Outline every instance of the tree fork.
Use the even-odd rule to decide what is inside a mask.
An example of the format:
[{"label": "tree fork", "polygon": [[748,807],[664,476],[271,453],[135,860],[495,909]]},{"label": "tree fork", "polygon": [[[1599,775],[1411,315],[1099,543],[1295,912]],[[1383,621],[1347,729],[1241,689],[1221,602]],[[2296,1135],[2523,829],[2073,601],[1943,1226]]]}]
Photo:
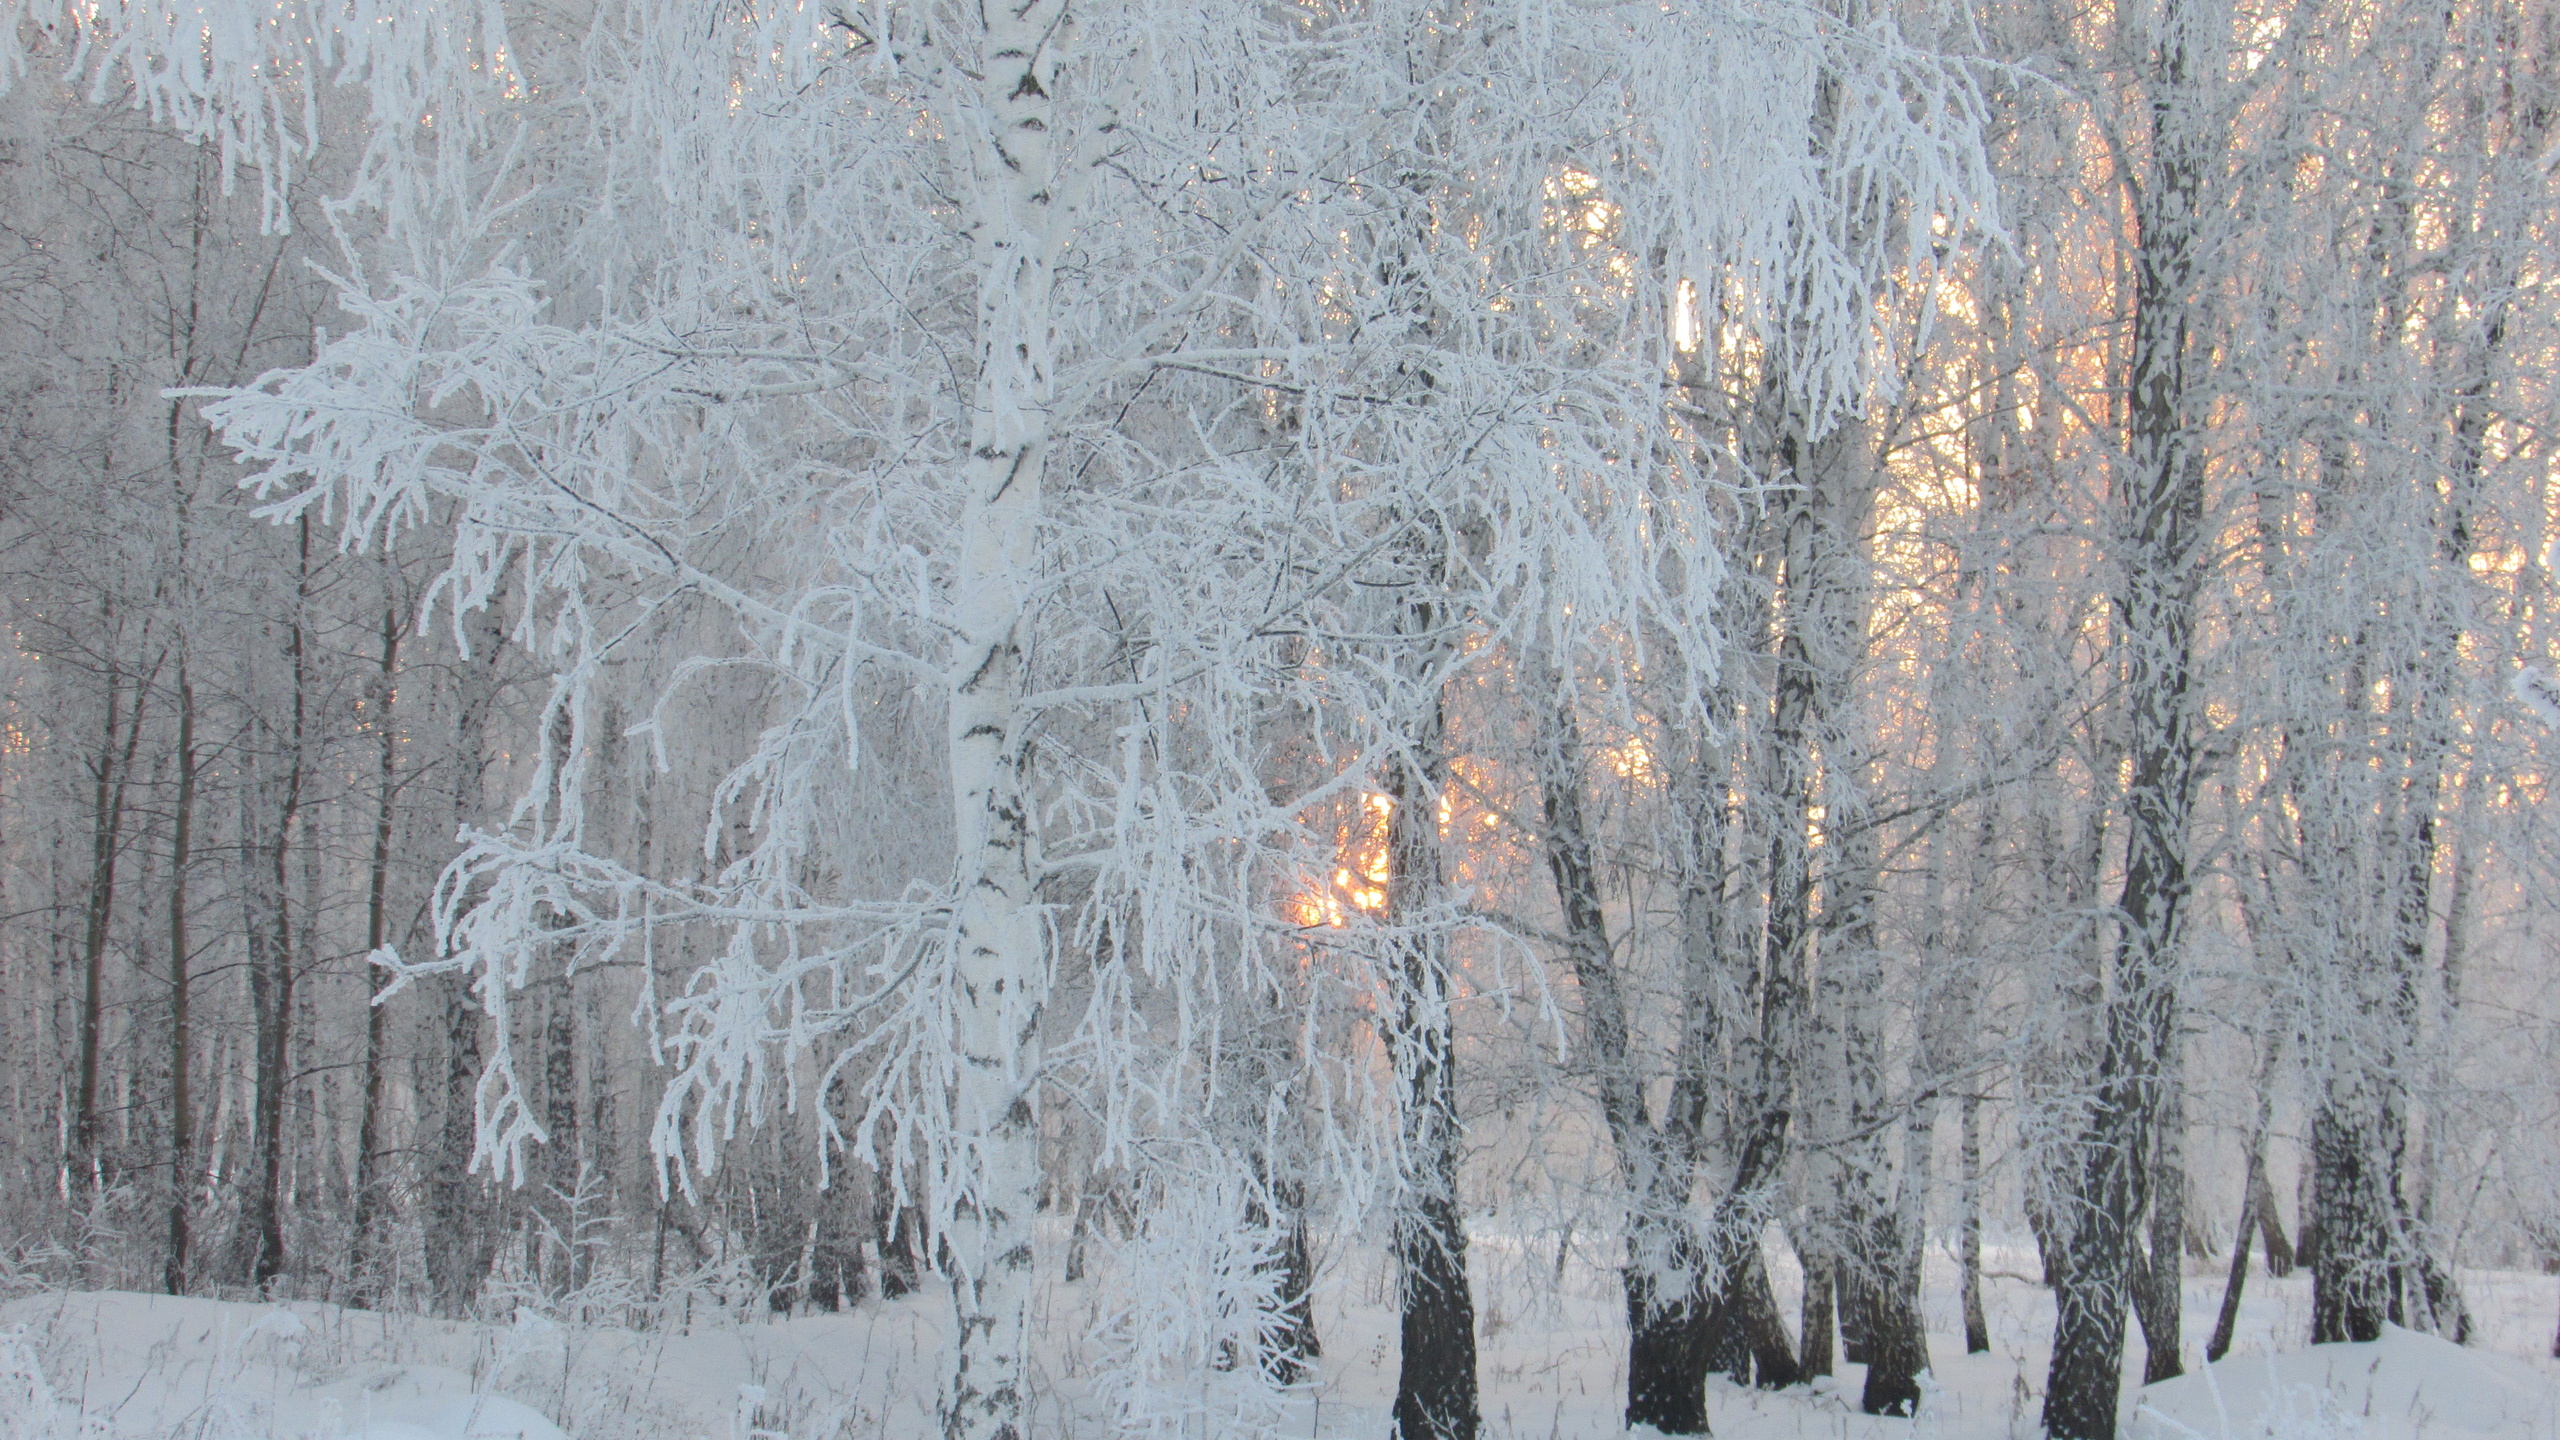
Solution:
[{"label": "tree fork", "polygon": [[1583,799],[1584,747],[1565,678],[1548,666],[1529,671],[1544,689],[1539,757],[1547,863],[1564,921],[1568,959],[1583,997],[1584,1046],[1598,1074],[1601,1106],[1629,1207],[1622,1283],[1630,1333],[1624,1423],[1676,1435],[1707,1434],[1703,1381],[1704,1305],[1699,1283],[1706,1258],[1686,1217],[1690,1172],[1687,1153],[1667,1142],[1656,1125],[1630,1054],[1629,1022],[1600,896],[1597,867]]}]

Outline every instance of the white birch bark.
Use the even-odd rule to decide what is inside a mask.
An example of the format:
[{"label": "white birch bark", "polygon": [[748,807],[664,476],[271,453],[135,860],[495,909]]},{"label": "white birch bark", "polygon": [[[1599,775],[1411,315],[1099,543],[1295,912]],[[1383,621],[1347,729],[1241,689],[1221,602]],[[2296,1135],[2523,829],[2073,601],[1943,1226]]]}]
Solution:
[{"label": "white birch bark", "polygon": [[1033,582],[1052,389],[1053,327],[1052,96],[1067,7],[1055,0],[988,9],[979,125],[967,135],[969,173],[976,182],[975,257],[979,270],[977,356],[961,545],[956,571],[949,728],[957,881],[951,936],[951,1124],[938,1163],[956,1327],[954,1363],[943,1401],[943,1427],[949,1440],[1011,1440],[1019,1434],[1039,1161],[1036,1096],[1041,1056],[1039,1022],[1048,982],[1045,927],[1034,901],[1035,842],[1024,773],[1023,638],[1026,592]]}]

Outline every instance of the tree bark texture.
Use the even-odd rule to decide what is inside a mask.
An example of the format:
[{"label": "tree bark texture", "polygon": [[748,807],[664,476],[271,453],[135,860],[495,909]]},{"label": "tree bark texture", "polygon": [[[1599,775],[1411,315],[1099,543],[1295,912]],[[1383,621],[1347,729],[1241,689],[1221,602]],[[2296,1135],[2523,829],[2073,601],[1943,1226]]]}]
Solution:
[{"label": "tree bark texture", "polygon": [[71,1168],[74,1187],[103,1190],[105,1163],[99,1152],[99,1109],[105,999],[105,963],[113,923],[119,864],[125,844],[127,786],[144,725],[143,685],[135,684],[129,715],[123,715],[125,679],[112,663],[108,668],[102,738],[89,767],[91,784],[92,829],[88,892],[81,947],[81,979],[78,1021],[77,1098],[72,1120]]},{"label": "tree bark texture", "polygon": [[[397,770],[400,737],[391,715],[403,625],[398,607],[387,605],[383,614],[379,668],[368,708],[377,741],[376,808],[374,832],[367,873],[365,978],[368,992],[373,988],[371,957],[388,943],[389,884],[399,793]],[[354,1282],[349,1303],[363,1309],[380,1297],[378,1217],[383,1203],[381,1170],[388,1011],[384,1005],[367,1003],[361,1093],[352,1208]]]},{"label": "tree bark texture", "polygon": [[[483,1011],[467,979],[440,973],[425,982],[433,1013],[442,1017],[438,1043],[425,1058],[421,1089],[435,1096],[432,1137],[423,1147],[424,1205],[421,1217],[425,1269],[437,1313],[453,1318],[468,1314],[489,1271],[496,1247],[496,1202],[471,1171],[477,1143],[477,1088],[483,1056]],[[454,725],[448,764],[454,832],[482,820],[485,771],[492,757],[488,730],[499,695],[501,665],[507,645],[502,593],[461,622],[469,653],[457,665]]]},{"label": "tree bark texture", "polygon": [[197,1181],[193,1157],[194,1119],[192,1088],[193,1042],[187,885],[199,764],[195,735],[196,703],[186,662],[182,655],[176,677],[178,728],[176,755],[178,785],[172,817],[170,887],[167,903],[171,1006],[171,1089],[169,1186],[163,1288],[170,1295],[183,1295],[188,1289],[192,1243],[190,1223],[191,1205]]},{"label": "tree bark texture", "polygon": [[2150,1212],[2147,1256],[2137,1257],[2134,1288],[2135,1308],[2146,1342],[2144,1385],[2155,1384],[2182,1374],[2182,1258],[2185,1233],[2184,1092],[2181,1059],[2174,1048],[2162,1061],[2159,1113],[2153,1127],[2150,1172]]},{"label": "tree bark texture", "polygon": [[[1400,1362],[1391,1428],[1398,1440],[1475,1440],[1479,1426],[1475,1317],[1466,1261],[1467,1239],[1457,1183],[1461,1124],[1456,1101],[1454,989],[1446,937],[1436,926],[1444,899],[1437,803],[1447,782],[1444,723],[1435,681],[1420,703],[1423,714],[1407,742],[1411,752],[1390,759],[1384,784],[1389,808],[1385,920],[1390,929],[1389,982],[1394,991],[1385,1036],[1398,1093],[1402,1176],[1390,1242],[1399,1276]],[[1421,601],[1413,607],[1424,632],[1437,608]]]},{"label": "tree bark texture", "polygon": [[2236,1225],[2224,1296],[2204,1356],[2208,1363],[2220,1362],[2232,1344],[2239,1306],[2245,1289],[2252,1241],[2261,1230],[2266,1236],[2270,1273],[2280,1276],[2291,1269],[2291,1255],[2273,1215],[2274,1197],[2266,1175],[2265,1148],[2273,1117],[2273,1080],[2281,1039],[2270,1024],[2256,1086],[2256,1112],[2249,1135],[2241,1210]]},{"label": "tree bark texture", "polygon": [[941,1409],[945,1440],[1021,1440],[1040,1156],[1037,1092],[1044,1064],[1039,1029],[1048,980],[1048,942],[1035,894],[1038,861],[1028,773],[1032,716],[1025,712],[1024,610],[1036,581],[1054,374],[1054,271],[1064,232],[1053,207],[1056,73],[1069,30],[1064,0],[987,8],[977,115],[964,120],[965,162],[975,185],[967,219],[977,272],[976,361],[954,595],[948,735],[956,843],[954,908],[949,939],[951,1038],[949,1134],[937,1138],[934,1181],[957,1338]]},{"label": "tree bark texture", "polygon": [[1582,999],[1582,1052],[1595,1071],[1601,1106],[1628,1206],[1622,1283],[1630,1336],[1624,1423],[1678,1435],[1707,1434],[1701,1349],[1704,1308],[1700,1284],[1706,1256],[1688,1216],[1691,1158],[1654,1120],[1632,1049],[1629,1017],[1602,904],[1595,851],[1584,802],[1585,749],[1564,678],[1548,669],[1538,677],[1550,695],[1538,748],[1546,856],[1563,922],[1567,954]]},{"label": "tree bark texture", "polygon": [[307,514],[299,527],[295,589],[283,647],[292,692],[284,726],[265,735],[273,752],[252,762],[266,773],[265,782],[251,787],[244,831],[258,837],[247,892],[247,950],[255,1039],[253,1078],[251,1187],[244,1198],[242,1235],[249,1252],[243,1280],[263,1293],[286,1274],[284,1195],[289,1093],[294,1081],[293,1051],[299,971],[291,891],[293,845],[304,799],[308,714],[315,686],[306,617],[310,569],[310,532]]},{"label": "tree bark texture", "polygon": [[1980,1095],[1969,1091],[1960,1100],[1959,1162],[1960,1166],[1959,1225],[1960,1302],[1967,1354],[1988,1353],[1990,1342],[1983,1301],[1981,1189]]},{"label": "tree bark texture", "polygon": [[2206,471],[2189,411],[2188,357],[2202,186],[2212,152],[2203,86],[2220,63],[2210,58],[2214,16],[2200,0],[2166,0],[2158,14],[2150,76],[2151,152],[2138,194],[2134,330],[2126,396],[2129,445],[2120,503],[2118,624],[2126,710],[2126,856],[2118,899],[2114,988],[2105,1005],[2096,1090],[2068,1172],[2070,1260],[2056,1287],[2057,1320],[2044,1409],[2045,1429],[2057,1440],[2111,1440],[2115,1436],[2122,1350],[2140,1217],[2148,1199],[2150,1132],[2158,1111],[2160,1066],[2175,1035],[2180,924],[2189,888],[2187,845],[2196,761],[2189,697]]}]

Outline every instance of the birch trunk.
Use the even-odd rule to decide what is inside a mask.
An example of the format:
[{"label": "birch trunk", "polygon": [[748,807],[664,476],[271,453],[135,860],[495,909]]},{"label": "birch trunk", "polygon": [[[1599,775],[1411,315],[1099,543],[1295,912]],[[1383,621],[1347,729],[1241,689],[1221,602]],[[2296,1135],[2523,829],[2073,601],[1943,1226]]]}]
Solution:
[{"label": "birch trunk", "polygon": [[[1657,1128],[1631,1051],[1630,1020],[1601,901],[1597,864],[1583,798],[1584,747],[1569,697],[1548,700],[1539,748],[1546,856],[1564,925],[1567,957],[1582,997],[1582,1051],[1596,1072],[1601,1107],[1628,1204],[1623,1292],[1629,1329],[1625,1423],[1672,1435],[1707,1434],[1702,1368],[1698,1364],[1703,1248],[1688,1215],[1690,1158]],[[1564,696],[1564,682],[1549,669],[1531,670],[1547,696]]]},{"label": "birch trunk", "polygon": [[284,1237],[287,1094],[293,1083],[292,1041],[295,1033],[297,970],[296,937],[290,903],[292,842],[301,819],[307,766],[308,711],[316,686],[307,632],[311,565],[310,521],[306,515],[298,527],[293,609],[286,622],[285,653],[292,689],[286,727],[281,738],[283,771],[271,784],[255,787],[251,800],[273,803],[272,829],[264,835],[249,887],[248,956],[256,1038],[252,1119],[254,1186],[244,1206],[243,1229],[252,1246],[246,1280],[261,1292],[285,1278]]},{"label": "birch trunk", "polygon": [[[1456,1103],[1454,992],[1446,935],[1435,928],[1444,894],[1437,804],[1448,779],[1443,714],[1436,680],[1425,678],[1424,713],[1408,738],[1410,752],[1390,760],[1384,783],[1389,800],[1385,921],[1393,928],[1388,980],[1393,989],[1385,1039],[1397,1082],[1402,1172],[1391,1241],[1399,1275],[1400,1362],[1391,1433],[1399,1440],[1474,1440],[1479,1427],[1475,1318],[1467,1266],[1467,1236],[1457,1183],[1461,1126]],[[1419,634],[1435,629],[1436,607],[1425,601],[1408,606],[1408,620]]]},{"label": "birch trunk", "polygon": [[[367,1004],[361,1101],[355,1162],[352,1229],[354,1283],[350,1304],[363,1309],[376,1297],[376,1229],[381,1200],[379,1171],[384,1094],[387,1009],[380,1004]],[[398,608],[386,605],[382,622],[380,666],[368,709],[379,743],[375,827],[368,869],[366,920],[367,956],[381,949],[388,940],[388,891],[399,787],[397,780],[398,734],[390,721],[402,628]]]},{"label": "birch trunk", "polygon": [[191,1250],[190,1205],[196,1180],[192,1149],[194,1120],[191,1085],[193,1059],[187,883],[199,765],[195,736],[196,701],[186,661],[182,653],[175,678],[178,717],[176,763],[178,786],[172,822],[170,889],[167,904],[171,984],[171,1158],[163,1287],[170,1296],[186,1292]]},{"label": "birch trunk", "polygon": [[[1711,1331],[1710,1349],[1733,1355],[1748,1341],[1756,1384],[1773,1389],[1796,1383],[1803,1377],[1769,1291],[1758,1239],[1784,1177],[1807,1042],[1808,985],[1816,932],[1813,842],[1815,808],[1827,799],[1814,755],[1865,640],[1865,577],[1857,537],[1873,493],[1873,469],[1863,461],[1864,434],[1855,426],[1838,426],[1817,440],[1807,438],[1809,424],[1782,395],[1777,466],[1796,486],[1779,528],[1785,629],[1777,647],[1777,675],[1760,771],[1765,792],[1768,912],[1757,991],[1760,1029],[1742,1100],[1734,1176],[1713,1220]],[[1854,881],[1836,897],[1846,910],[1862,907],[1871,888]]]},{"label": "birch trunk", "polygon": [[2184,1152],[2185,1116],[2182,1057],[2173,1036],[2170,1052],[2163,1057],[2148,1181],[2151,1207],[2147,1256],[2138,1255],[2135,1266],[2135,1309],[2146,1344],[2144,1384],[2155,1384],[2182,1374],[2182,1254],[2184,1235],[2186,1174]]},{"label": "birch trunk", "polygon": [[1969,1089],[1960,1099],[1960,1166],[1959,1227],[1961,1304],[1967,1354],[1984,1354],[1991,1348],[1983,1302],[1980,1113],[1982,1095]]},{"label": "birch trunk", "polygon": [[[476,1135],[475,1090],[482,1062],[482,1011],[465,978],[443,973],[428,980],[435,1010],[444,1017],[442,1055],[428,1057],[420,1089],[440,1095],[434,1140],[425,1147],[425,1203],[422,1210],[424,1264],[438,1314],[465,1315],[488,1270],[494,1247],[492,1203],[470,1175]],[[498,614],[504,595],[492,595],[489,606],[470,618],[468,634],[471,653],[458,668],[455,727],[450,755],[452,820],[456,830],[482,818],[484,771],[489,759],[488,727],[498,694],[506,632]]]},{"label": "birch trunk", "polygon": [[2289,1252],[2282,1257],[2283,1270],[2278,1268],[2281,1231],[2273,1228],[2273,1194],[2266,1175],[2265,1146],[2272,1123],[2275,1064],[2280,1048],[2280,1034],[2270,1025],[2258,1076],[2256,1108],[2248,1143],[2242,1207],[2236,1227],[2223,1300],[2204,1354],[2207,1364],[2220,1362],[2231,1346],[2247,1278],[2250,1247],[2256,1232],[2265,1228],[2268,1238],[2269,1270],[2279,1276],[2291,1268]]},{"label": "birch trunk", "polygon": [[2114,992],[2106,1003],[2095,1096],[2079,1135],[2071,1174],[2069,1262],[2056,1286],[2057,1320],[2043,1418],[2054,1440],[2111,1440],[2115,1433],[2127,1304],[2148,1177],[2143,1173],[2164,1055],[2174,1038],[2179,932],[2188,889],[2188,831],[2196,758],[2189,711],[2198,547],[2203,537],[2204,464],[2189,413],[2188,353],[2198,264],[2200,195],[2213,147],[2205,86],[2220,66],[2209,52],[2214,17],[2202,0],[2172,0],[2159,11],[2148,88],[2153,125],[2152,148],[2136,198],[2137,242],[2133,350],[2127,382],[2128,468],[2120,493],[2120,594],[2115,608],[2125,666],[2128,838],[2118,911]]},{"label": "birch trunk", "polygon": [[109,662],[102,742],[89,768],[92,785],[92,855],[81,952],[81,998],[78,1013],[77,1100],[71,1127],[71,1186],[101,1194],[105,1188],[105,1163],[99,1153],[98,1113],[100,1072],[104,1038],[105,966],[115,904],[118,864],[125,844],[126,790],[142,732],[144,682],[134,687],[132,714],[121,716],[124,678],[119,667]]},{"label": "birch trunk", "polygon": [[956,845],[951,951],[952,1063],[950,1127],[937,1161],[957,1338],[941,1416],[947,1440],[1019,1440],[1039,1169],[1039,1024],[1050,978],[1044,920],[1035,906],[1035,841],[1026,777],[1023,628],[1035,567],[1052,394],[1053,278],[1060,228],[1052,222],[1054,90],[1067,16],[1063,0],[987,8],[984,68],[966,160],[977,190],[971,222],[978,274],[975,387],[954,606],[949,739]]}]

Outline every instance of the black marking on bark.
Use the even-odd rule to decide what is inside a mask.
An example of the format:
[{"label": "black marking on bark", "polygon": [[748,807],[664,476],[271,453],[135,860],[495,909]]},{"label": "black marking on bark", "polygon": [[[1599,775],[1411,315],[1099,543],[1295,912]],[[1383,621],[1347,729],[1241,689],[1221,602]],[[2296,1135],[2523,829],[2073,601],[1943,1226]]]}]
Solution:
[{"label": "black marking on bark", "polygon": [[1012,453],[1012,461],[1004,480],[990,498],[990,504],[1001,501],[1019,477],[1029,457],[1029,445],[1016,448]]}]

